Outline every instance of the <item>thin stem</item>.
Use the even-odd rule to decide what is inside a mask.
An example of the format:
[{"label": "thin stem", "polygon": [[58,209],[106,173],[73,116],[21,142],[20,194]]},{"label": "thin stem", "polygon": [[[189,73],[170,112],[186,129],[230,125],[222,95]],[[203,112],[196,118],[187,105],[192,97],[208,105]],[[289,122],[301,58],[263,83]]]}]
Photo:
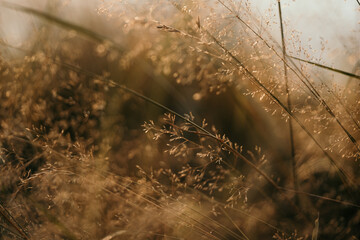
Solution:
[{"label": "thin stem", "polygon": [[24,237],[20,235],[16,232],[10,229],[6,226],[2,224],[0,224],[0,231],[3,231],[4,230],[8,232],[12,235],[18,237],[16,238],[24,239]]},{"label": "thin stem", "polygon": [[16,221],[12,216],[0,202],[0,215],[2,215],[6,220],[8,222],[19,232],[24,239],[29,240],[31,239],[27,236],[27,235],[25,231]]},{"label": "thin stem", "polygon": [[353,78],[360,79],[360,76],[355,74],[351,73],[338,69],[330,67],[317,63],[307,60],[306,60],[296,57],[288,55],[287,56],[287,57],[292,58],[296,60],[310,64],[322,68],[335,72],[348,76]]},{"label": "thin stem", "polygon": [[[280,21],[280,25],[282,44],[282,48],[283,56],[284,62],[283,60],[284,68],[284,74],[286,90],[287,100],[287,106],[290,112],[292,112],[292,107],[289,89],[288,83],[288,79],[286,59],[286,48],[284,34],[283,22],[282,15],[281,4],[280,0],[278,0],[278,9]],[[291,148],[291,158],[290,160],[292,167],[293,185],[295,190],[298,190],[298,186],[296,172],[295,151],[294,136],[292,122],[293,121],[290,117],[289,122],[290,146]]]},{"label": "thin stem", "polygon": [[220,209],[224,214],[230,221],[235,227],[244,237],[246,240],[250,240],[249,239],[246,235],[233,220],[225,210],[223,207],[219,207]]}]

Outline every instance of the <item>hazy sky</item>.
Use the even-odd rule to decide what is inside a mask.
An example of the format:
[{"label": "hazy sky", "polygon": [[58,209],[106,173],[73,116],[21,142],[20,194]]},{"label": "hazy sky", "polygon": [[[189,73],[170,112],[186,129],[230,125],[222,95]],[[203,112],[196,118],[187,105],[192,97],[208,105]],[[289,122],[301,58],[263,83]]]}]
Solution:
[{"label": "hazy sky", "polygon": [[[355,0],[282,0],[283,17],[286,23],[285,28],[285,36],[290,39],[292,33],[288,29],[296,29],[301,40],[301,44],[311,53],[311,56],[316,58],[321,57],[322,63],[336,67],[347,71],[351,71],[356,62],[360,59],[360,7]],[[17,45],[21,44],[27,34],[32,30],[30,18],[22,13],[16,12],[8,9],[0,8],[0,37],[10,43]],[[261,18],[274,20],[271,31],[274,37],[280,41],[280,36],[277,12],[277,0],[250,0],[254,13],[258,13]],[[99,0],[63,0],[60,4],[67,4],[68,13],[73,17],[79,14],[86,14],[86,11],[95,11],[96,4],[103,2]],[[36,1],[14,0],[10,2],[20,3],[28,5],[32,2],[36,2],[37,5],[45,5],[46,1]],[[321,42],[325,43],[325,50],[321,51],[322,46]],[[289,41],[289,50],[291,43],[291,38]],[[87,9],[83,9],[85,4]]]},{"label": "hazy sky", "polygon": [[[351,71],[353,66],[360,58],[360,7],[355,0],[287,0],[288,1],[281,0],[282,6],[283,17],[286,22],[285,30],[285,34],[289,39],[291,35],[290,29],[296,29],[299,33],[302,45],[312,52],[312,57],[319,57],[321,53],[321,41],[325,42],[325,51],[322,52],[321,59],[328,64],[336,66],[345,70]],[[267,18],[266,14],[269,15],[269,9],[273,9],[272,13],[277,15],[277,1],[263,0],[253,0],[253,8],[257,10],[263,16]],[[272,32],[274,36],[280,41],[280,33],[276,34],[278,26],[274,24]]]}]

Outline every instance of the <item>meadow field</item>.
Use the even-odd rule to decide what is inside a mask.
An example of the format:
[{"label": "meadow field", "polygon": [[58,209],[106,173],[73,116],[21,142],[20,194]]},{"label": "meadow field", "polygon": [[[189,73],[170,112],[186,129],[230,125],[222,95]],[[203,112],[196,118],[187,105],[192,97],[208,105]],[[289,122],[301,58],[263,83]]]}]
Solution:
[{"label": "meadow field", "polygon": [[[297,27],[306,8],[290,12],[292,5],[302,1],[268,1],[268,8],[259,12],[254,7],[259,1],[243,0],[93,0],[86,3],[79,1],[10,1],[0,1],[0,239],[98,239],[105,240],[128,239],[247,239],[307,240],[334,239],[360,240],[360,3],[356,1],[330,1],[333,9],[339,9],[339,15],[329,17],[332,21],[313,32],[319,39],[313,41]],[[344,15],[355,15],[354,26],[341,25],[340,6],[350,6]],[[305,29],[315,29],[317,18],[303,18]],[[336,45],[333,38],[327,39],[321,36],[336,36],[339,40]],[[320,9],[319,17],[329,13]],[[316,8],[327,1],[320,1]]]}]

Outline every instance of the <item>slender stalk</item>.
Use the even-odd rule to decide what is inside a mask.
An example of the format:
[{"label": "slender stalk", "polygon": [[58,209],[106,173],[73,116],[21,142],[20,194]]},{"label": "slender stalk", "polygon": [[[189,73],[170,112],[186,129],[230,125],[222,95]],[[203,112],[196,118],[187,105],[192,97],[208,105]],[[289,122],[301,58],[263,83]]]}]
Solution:
[{"label": "slender stalk", "polygon": [[12,235],[18,237],[16,238],[24,239],[23,236],[20,235],[16,232],[10,229],[6,226],[2,224],[0,224],[0,231],[2,231],[3,233],[4,230],[8,232]]},{"label": "slender stalk", "polygon": [[[282,44],[283,59],[285,60],[283,61],[284,67],[284,75],[286,91],[287,99],[287,106],[290,112],[292,112],[292,107],[289,89],[288,82],[288,77],[286,59],[286,48],[284,34],[283,22],[282,15],[281,4],[280,0],[278,0],[278,9],[280,21],[280,25]],[[290,118],[289,121],[290,146],[291,150],[291,157],[290,161],[292,166],[293,185],[296,192],[298,189],[298,184],[296,172],[295,152],[294,135],[293,131],[292,118]]]},{"label": "slender stalk", "polygon": [[10,223],[21,235],[24,239],[29,240],[31,239],[27,236],[27,235],[25,231],[16,221],[12,216],[0,202],[0,215],[4,217],[8,223]]},{"label": "slender stalk", "polygon": [[288,55],[286,55],[286,56],[302,62],[304,62],[322,68],[335,72],[348,76],[353,78],[360,79],[360,76],[355,74],[351,73],[338,69],[330,67],[317,63],[307,60],[306,60],[296,57]]},{"label": "slender stalk", "polygon": [[246,235],[239,227],[232,219],[223,207],[219,207],[220,209],[230,221],[235,227],[244,237],[246,240],[250,240],[249,239]]}]

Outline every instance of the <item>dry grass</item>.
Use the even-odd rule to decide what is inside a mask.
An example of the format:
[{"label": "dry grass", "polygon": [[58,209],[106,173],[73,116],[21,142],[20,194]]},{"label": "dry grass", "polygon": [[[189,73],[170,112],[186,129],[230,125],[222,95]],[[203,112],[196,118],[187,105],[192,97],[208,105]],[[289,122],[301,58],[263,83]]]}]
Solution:
[{"label": "dry grass", "polygon": [[[359,173],[359,73],[343,71],[311,60],[289,57],[286,24],[279,28],[279,35],[283,35],[282,44],[278,44],[261,24],[245,2],[236,4],[231,1],[158,1],[106,1],[98,3],[96,11],[77,21],[60,16],[67,7],[57,2],[59,10],[26,7],[2,2],[1,11],[16,11],[24,16],[32,15],[33,33],[19,48],[1,37],[0,56],[0,239],[276,239],[358,239],[360,234]],[[349,77],[348,83],[336,87],[332,84],[343,74]],[[319,68],[315,73],[307,68],[313,61]],[[290,44],[301,46],[295,37]],[[278,16],[270,21],[283,21]],[[282,6],[279,1],[275,12]]]}]

